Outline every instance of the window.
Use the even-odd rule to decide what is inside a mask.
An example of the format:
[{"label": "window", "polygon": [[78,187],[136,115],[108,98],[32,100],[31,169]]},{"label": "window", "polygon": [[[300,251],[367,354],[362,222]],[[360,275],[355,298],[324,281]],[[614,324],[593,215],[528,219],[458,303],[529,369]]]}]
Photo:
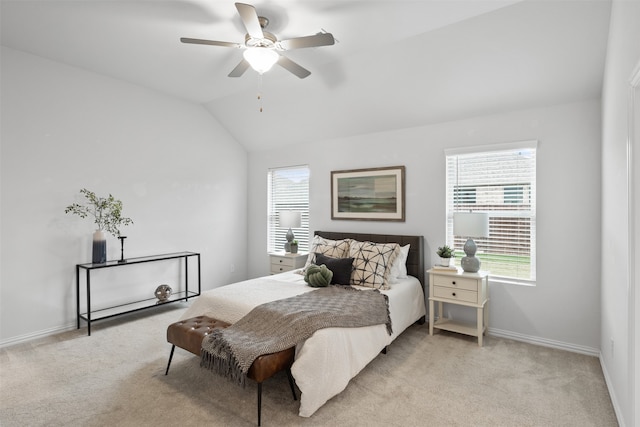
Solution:
[{"label": "window", "polygon": [[455,249],[457,265],[465,254],[462,249],[467,236],[453,236],[453,212],[483,212],[489,214],[489,237],[474,239],[478,247],[476,255],[481,261],[483,270],[489,270],[493,278],[523,282],[535,281],[536,273],[536,259],[535,255],[536,241],[536,140],[511,144],[502,144],[494,146],[446,150],[447,244]]},{"label": "window", "polygon": [[268,173],[268,227],[267,248],[268,252],[282,251],[286,240],[286,234],[288,230],[279,226],[278,216],[281,210],[295,210],[301,212],[301,227],[292,230],[298,243],[299,251],[309,251],[309,166],[300,166],[272,169]]}]

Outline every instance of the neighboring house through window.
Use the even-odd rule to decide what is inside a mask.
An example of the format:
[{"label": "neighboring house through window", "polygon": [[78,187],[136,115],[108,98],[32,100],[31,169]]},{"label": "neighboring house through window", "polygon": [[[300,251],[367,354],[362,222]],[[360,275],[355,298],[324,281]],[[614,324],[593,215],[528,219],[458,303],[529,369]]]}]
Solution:
[{"label": "neighboring house through window", "polygon": [[447,244],[455,248],[457,264],[464,255],[462,248],[468,236],[453,236],[453,212],[481,212],[489,214],[489,238],[473,238],[478,247],[477,257],[482,261],[481,269],[490,271],[493,280],[514,281],[520,283],[534,283],[536,276],[536,141],[522,142],[481,147],[445,150],[446,160],[446,175]]},{"label": "neighboring house through window", "polygon": [[301,211],[301,227],[292,230],[298,243],[298,252],[306,252],[309,248],[309,169],[307,165],[272,169],[268,173],[268,239],[268,252],[283,251],[288,229],[281,227],[279,223],[279,212],[286,210]]}]

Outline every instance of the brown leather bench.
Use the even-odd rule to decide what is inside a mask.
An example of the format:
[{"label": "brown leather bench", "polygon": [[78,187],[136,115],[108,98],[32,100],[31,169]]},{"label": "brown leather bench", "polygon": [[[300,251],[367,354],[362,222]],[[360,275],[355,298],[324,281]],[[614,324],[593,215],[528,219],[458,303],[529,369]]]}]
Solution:
[{"label": "brown leather bench", "polygon": [[[170,324],[167,330],[167,340],[172,346],[165,374],[167,376],[176,345],[200,357],[202,342],[206,335],[216,329],[230,327],[229,323],[205,316],[199,316]],[[252,364],[247,374],[248,378],[258,383],[257,394],[258,426],[261,426],[261,412],[262,382],[285,368],[293,395],[294,400],[297,400],[294,385],[294,381],[290,369],[293,363],[295,354],[295,347],[278,352],[259,356]]]}]

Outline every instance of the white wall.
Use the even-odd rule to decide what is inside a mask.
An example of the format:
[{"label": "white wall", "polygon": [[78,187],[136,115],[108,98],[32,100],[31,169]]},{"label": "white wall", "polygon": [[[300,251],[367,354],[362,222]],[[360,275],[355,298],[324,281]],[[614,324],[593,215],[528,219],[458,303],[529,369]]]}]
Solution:
[{"label": "white wall", "polygon": [[[445,148],[538,139],[537,285],[532,287],[492,283],[491,287],[490,324],[493,333],[518,338],[535,339],[539,342],[597,355],[599,346],[600,300],[600,101],[586,101],[580,103],[543,108],[383,133],[379,133],[292,147],[275,151],[249,153],[249,276],[260,276],[268,271],[266,248],[266,178],[268,168],[290,165],[309,164],[311,171],[310,194],[310,230],[347,230],[378,233],[420,234],[425,236],[427,266],[433,265],[436,248],[445,242]],[[396,165],[406,165],[406,223],[352,221],[332,221],[330,214],[330,171]]]},{"label": "white wall", "polygon": [[[208,288],[245,278],[247,153],[203,107],[103,76],[2,47],[1,55],[2,101],[1,146],[1,224],[0,343],[7,343],[71,326],[75,323],[75,264],[91,261],[90,236],[95,227],[91,222],[64,213],[64,207],[75,201],[80,189],[85,187],[102,195],[112,194],[124,202],[124,215],[132,218],[135,224],[122,230],[127,237],[124,254],[129,257],[189,250],[202,253],[203,287]],[[161,277],[141,277],[141,270],[126,266],[129,272],[108,275],[103,285],[125,295],[141,292],[152,297]],[[119,258],[119,241],[111,236],[108,243],[109,259]],[[168,266],[156,265],[143,275],[171,270]],[[121,289],[111,281],[116,279],[137,285]]]},{"label": "white wall", "polygon": [[629,80],[640,56],[640,2],[614,1],[612,5],[608,50],[603,89],[603,105],[602,186],[603,192],[602,215],[602,317],[601,336],[602,364],[620,424],[629,426],[638,425],[640,415],[637,400],[633,401],[633,371],[640,368],[632,347],[634,328],[632,324],[633,316],[632,294],[628,276],[629,267],[628,258],[629,240],[628,213],[627,156]]}]

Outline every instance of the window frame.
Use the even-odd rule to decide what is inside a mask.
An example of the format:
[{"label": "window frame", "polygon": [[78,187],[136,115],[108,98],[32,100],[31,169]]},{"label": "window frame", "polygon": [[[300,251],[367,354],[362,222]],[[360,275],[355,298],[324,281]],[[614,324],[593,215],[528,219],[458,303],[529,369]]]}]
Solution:
[{"label": "window frame", "polygon": [[[278,213],[283,210],[295,210],[301,212],[301,227],[292,230],[298,243],[298,252],[309,252],[309,202],[310,170],[309,165],[304,164],[283,167],[269,168],[267,176],[267,253],[283,253],[288,229],[280,228],[278,222]],[[275,186],[285,185],[286,174],[296,175],[301,174],[303,183],[306,179],[306,189],[290,187],[288,193],[277,195],[273,192],[282,191]]]},{"label": "window frame", "polygon": [[[527,285],[536,285],[536,190],[537,168],[537,140],[530,140],[517,142],[449,149],[445,150],[445,166],[446,182],[445,186],[446,202],[446,241],[448,245],[456,249],[457,255],[465,253],[461,253],[462,244],[455,246],[456,242],[463,241],[461,235],[457,239],[453,234],[453,212],[473,211],[473,204],[480,203],[483,191],[489,192],[493,195],[502,193],[502,203],[493,202],[495,206],[490,210],[486,204],[478,207],[475,211],[489,213],[490,221],[490,230],[499,231],[504,225],[499,223],[499,218],[520,218],[528,223],[528,238],[529,278],[512,276],[491,272],[491,281]],[[526,150],[533,152],[533,156],[528,160],[527,167],[522,169],[528,172],[530,181],[522,182],[516,181],[505,183],[501,182],[493,183],[485,177],[469,185],[468,177],[463,183],[457,182],[460,166],[457,161],[455,167],[449,162],[464,156],[484,154],[490,156],[492,152],[503,154],[507,152],[524,151]],[[499,238],[488,238],[486,243],[491,242],[490,246],[497,248],[509,248],[511,244],[507,243],[502,246],[495,241]],[[482,239],[474,239],[482,250]],[[468,202],[464,207],[460,206],[459,202],[463,199]],[[521,206],[513,211],[506,208],[512,206]],[[517,189],[516,193],[509,193],[508,189]],[[460,263],[460,256],[456,257],[456,265]],[[511,231],[511,235],[518,236],[517,232]],[[456,182],[452,182],[454,170]],[[529,209],[523,209],[525,205],[529,205]],[[506,209],[501,211],[500,205]],[[486,165],[492,165],[490,160]],[[484,190],[479,189],[484,185]],[[501,187],[500,191],[495,189]],[[468,196],[473,193],[473,197]],[[491,219],[494,218],[493,225]]]}]

